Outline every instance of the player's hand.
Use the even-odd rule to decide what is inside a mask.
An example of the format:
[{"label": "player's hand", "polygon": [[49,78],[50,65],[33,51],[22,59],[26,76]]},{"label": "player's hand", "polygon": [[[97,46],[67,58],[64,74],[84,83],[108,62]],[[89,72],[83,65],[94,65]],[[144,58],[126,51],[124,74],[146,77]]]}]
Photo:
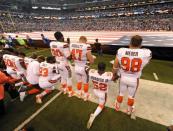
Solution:
[{"label": "player's hand", "polygon": [[87,74],[89,73],[90,69],[90,67],[89,66],[85,66],[85,70]]},{"label": "player's hand", "polygon": [[119,76],[115,74],[114,74],[112,78],[113,79],[111,80],[116,82],[118,80]]}]

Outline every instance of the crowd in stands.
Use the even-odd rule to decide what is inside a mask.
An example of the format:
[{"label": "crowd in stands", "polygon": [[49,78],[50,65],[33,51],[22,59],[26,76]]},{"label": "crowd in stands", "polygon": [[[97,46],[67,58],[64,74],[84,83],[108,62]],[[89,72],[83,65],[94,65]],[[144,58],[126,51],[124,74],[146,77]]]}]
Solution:
[{"label": "crowd in stands", "polygon": [[46,11],[42,10],[39,12],[36,11],[28,14],[24,13],[20,14],[8,13],[0,13],[0,32],[18,32],[25,31],[23,32],[36,31],[53,31],[57,30],[66,31],[101,31],[99,30],[106,31],[173,31],[173,3],[166,3],[164,4],[151,4],[141,6],[137,6],[121,8],[115,8],[102,10],[96,9],[95,10],[71,11],[72,12],[67,11],[61,12],[53,11],[46,14]]},{"label": "crowd in stands", "polygon": [[4,29],[6,32],[15,31],[23,31],[27,32],[32,31],[43,31],[41,30],[50,31],[58,30],[67,31],[101,31],[99,30],[108,31],[173,31],[173,17],[170,16],[170,18],[165,18],[165,15],[160,15],[156,16],[154,15],[152,16],[146,16],[126,17],[106,18],[102,18],[96,19],[98,18],[90,19],[92,18],[84,19],[79,19],[65,20],[41,19],[27,18],[23,18],[13,17],[13,23],[11,20],[10,22],[8,18],[0,18],[3,26],[3,29],[1,27],[1,33]]}]

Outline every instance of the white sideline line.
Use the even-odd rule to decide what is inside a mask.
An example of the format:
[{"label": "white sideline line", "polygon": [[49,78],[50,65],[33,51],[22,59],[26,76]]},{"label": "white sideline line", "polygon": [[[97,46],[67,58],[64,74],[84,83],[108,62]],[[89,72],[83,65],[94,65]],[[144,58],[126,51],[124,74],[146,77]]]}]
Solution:
[{"label": "white sideline line", "polygon": [[20,130],[33,119],[43,110],[57,98],[62,92],[61,90],[60,92],[53,97],[48,101],[39,109],[33,114],[23,122],[16,128],[15,127],[14,131],[19,131]]},{"label": "white sideline line", "polygon": [[156,81],[157,80],[158,82],[159,79],[156,73],[154,72],[153,71],[153,75]]}]

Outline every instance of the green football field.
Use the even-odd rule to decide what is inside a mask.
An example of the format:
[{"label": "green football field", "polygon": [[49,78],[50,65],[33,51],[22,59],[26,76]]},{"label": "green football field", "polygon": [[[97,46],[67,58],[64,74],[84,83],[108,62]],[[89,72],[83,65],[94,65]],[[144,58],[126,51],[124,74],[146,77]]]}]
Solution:
[{"label": "green football field", "polygon": [[[90,102],[85,102],[82,100],[75,97],[69,98],[65,95],[61,94],[33,119],[27,123],[24,127],[28,128],[32,131],[83,131],[88,130],[86,127],[89,117],[90,113],[94,112],[97,106],[97,104]],[[166,131],[166,126],[162,125],[140,118],[138,118],[135,120],[130,119],[127,115],[121,112],[115,112],[114,109],[106,107],[103,111],[95,120],[90,130],[93,131]],[[35,103],[35,96],[28,96],[23,103],[18,99],[12,102],[6,97],[7,113],[3,118],[0,118],[0,131],[12,131],[44,105],[48,101],[59,92],[57,90],[45,98],[43,104],[39,105]],[[172,77],[173,79],[173,62],[156,60],[151,60],[150,64],[144,69],[142,78],[145,79],[154,81],[153,72],[157,73],[160,82],[168,83],[173,84]],[[114,59],[115,56],[105,54],[101,57],[97,57],[94,65],[93,63],[92,68],[97,68],[97,63],[100,61],[104,61],[107,65],[107,70],[111,71],[112,67],[110,61]],[[47,56],[51,55],[49,49],[37,49],[39,50],[31,49],[18,49],[25,52],[26,52],[28,56],[32,54],[32,52],[37,52],[38,55],[42,55]]]},{"label": "green football field", "polygon": [[[32,120],[23,127],[27,129],[29,128],[33,130],[30,131],[84,131],[88,130],[86,127],[89,116],[96,108],[98,105],[91,102],[85,102],[82,100],[75,97],[69,98],[65,95],[62,94],[58,97]],[[116,112],[112,109],[106,107],[103,111],[95,120],[92,127],[91,127],[90,131],[163,131],[167,128],[162,125],[154,123],[150,121],[139,118],[135,120],[130,119],[127,115],[121,112]],[[8,105],[7,115],[0,119],[1,126],[0,127],[0,131],[11,131],[18,127],[21,123],[27,119],[40,108],[42,107],[45,102],[46,102],[58,92],[56,91],[50,95],[45,97],[43,105],[37,105],[35,102],[35,97],[31,96],[27,97],[23,103],[17,100]]]}]

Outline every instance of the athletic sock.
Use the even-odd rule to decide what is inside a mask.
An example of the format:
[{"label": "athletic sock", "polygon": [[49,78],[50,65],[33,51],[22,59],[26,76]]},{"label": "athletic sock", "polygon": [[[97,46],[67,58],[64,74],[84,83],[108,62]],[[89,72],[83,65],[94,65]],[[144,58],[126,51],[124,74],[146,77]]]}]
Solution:
[{"label": "athletic sock", "polygon": [[38,95],[38,96],[42,98],[43,97],[48,94],[52,92],[52,90],[45,89],[42,93]]},{"label": "athletic sock", "polygon": [[99,105],[95,111],[94,114],[95,118],[96,117],[100,114],[103,108],[103,106]]},{"label": "athletic sock", "polygon": [[81,90],[82,86],[82,82],[78,82],[77,85],[77,89],[80,90]]},{"label": "athletic sock", "polygon": [[26,93],[28,93],[30,95],[39,93],[40,91],[40,90],[35,88],[30,90]]},{"label": "athletic sock", "polygon": [[87,82],[85,85],[84,83],[84,92],[87,93],[88,93],[89,85]]}]

